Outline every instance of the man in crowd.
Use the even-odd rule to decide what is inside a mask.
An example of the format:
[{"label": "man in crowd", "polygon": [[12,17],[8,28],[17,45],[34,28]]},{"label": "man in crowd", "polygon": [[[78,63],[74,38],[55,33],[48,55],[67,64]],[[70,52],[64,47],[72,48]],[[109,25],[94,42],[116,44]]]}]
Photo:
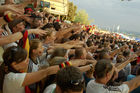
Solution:
[{"label": "man in crowd", "polygon": [[140,76],[137,77],[132,80],[125,82],[119,86],[108,86],[106,85],[112,77],[115,70],[115,68],[113,64],[112,65],[112,61],[104,59],[99,61],[98,61],[96,65],[95,66],[95,78],[96,78],[95,80],[91,80],[88,84],[87,89],[87,93],[128,93],[135,89],[139,86],[140,86],[140,81],[139,83],[140,77]]},{"label": "man in crowd", "polygon": [[45,89],[44,93],[66,93],[64,92],[69,93],[83,93],[84,87],[84,79],[82,75],[82,74],[78,68],[70,66],[71,67],[67,67],[63,69],[62,69],[57,73],[56,78],[56,84],[53,84],[49,86]]}]

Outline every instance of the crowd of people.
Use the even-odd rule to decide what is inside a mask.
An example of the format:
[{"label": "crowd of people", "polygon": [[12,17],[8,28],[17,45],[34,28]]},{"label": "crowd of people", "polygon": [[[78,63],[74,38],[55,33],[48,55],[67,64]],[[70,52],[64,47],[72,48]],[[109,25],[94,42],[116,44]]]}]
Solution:
[{"label": "crowd of people", "polygon": [[106,34],[98,32],[94,33],[90,33],[90,27],[86,26],[79,23],[67,23],[63,20],[58,17],[47,12],[42,11],[37,8],[28,7],[27,4],[32,3],[32,0],[25,0],[25,2],[18,4],[6,4],[0,6],[0,57],[0,93],[140,93],[140,43],[135,41],[124,39],[120,37],[117,37],[113,34]]}]

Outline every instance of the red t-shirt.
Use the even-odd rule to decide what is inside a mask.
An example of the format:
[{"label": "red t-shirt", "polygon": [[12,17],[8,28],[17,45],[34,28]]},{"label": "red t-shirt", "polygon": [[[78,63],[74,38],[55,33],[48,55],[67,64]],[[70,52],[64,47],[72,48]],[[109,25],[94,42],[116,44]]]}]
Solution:
[{"label": "red t-shirt", "polygon": [[137,63],[140,63],[140,57],[137,58]]}]

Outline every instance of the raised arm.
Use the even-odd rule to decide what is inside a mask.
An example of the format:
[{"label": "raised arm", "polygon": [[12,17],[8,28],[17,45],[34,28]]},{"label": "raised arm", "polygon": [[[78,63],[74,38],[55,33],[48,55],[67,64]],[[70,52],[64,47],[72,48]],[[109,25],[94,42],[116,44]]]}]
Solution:
[{"label": "raised arm", "polygon": [[71,27],[62,29],[56,33],[57,42],[59,42],[64,36],[64,34],[68,33],[73,30],[75,29],[79,29],[79,27],[78,26],[75,26]]},{"label": "raised arm", "polygon": [[28,34],[33,34],[31,33],[36,34],[37,34],[41,36],[45,35],[47,32],[47,31],[39,29],[29,29],[28,32]]},{"label": "raised arm", "polygon": [[22,38],[23,36],[21,32],[19,32],[6,36],[4,36],[0,38],[0,46],[10,43],[14,42]]},{"label": "raised arm", "polygon": [[94,69],[95,64],[88,64],[90,65],[81,66],[83,67],[77,67],[82,71],[80,72],[85,72],[90,70],[93,69]]},{"label": "raised arm", "polygon": [[125,45],[123,46],[119,49],[117,49],[111,52],[110,55],[112,58],[118,53],[123,50],[127,48],[128,46]]},{"label": "raised arm", "polygon": [[[21,39],[23,36],[21,32],[16,32],[16,33],[6,36],[1,37],[0,40],[0,46],[14,42]],[[30,29],[28,32],[28,34],[33,34],[31,33],[42,35],[46,34],[46,32],[42,30],[36,29]]]},{"label": "raised arm", "polygon": [[52,66],[42,70],[36,72],[28,73],[27,73],[23,83],[22,86],[26,86],[34,83],[39,81],[48,76],[54,74],[56,74],[58,70],[60,70],[59,66],[57,64],[56,66]]},{"label": "raised arm", "polygon": [[118,70],[118,72],[131,62],[132,62],[137,59],[135,58],[137,57],[135,54],[133,55],[127,60],[125,62],[116,64],[115,66]]},{"label": "raised arm", "polygon": [[73,44],[64,44],[66,43],[62,44],[56,44],[56,43],[51,47],[55,48],[62,47],[60,48],[70,49],[74,47],[83,47],[81,45]]},{"label": "raised arm", "polygon": [[[48,76],[54,74],[56,74],[58,70],[60,70],[59,66],[57,64],[56,66],[52,66],[42,70],[36,72],[28,73],[27,73],[23,83],[22,86],[26,86],[34,83],[39,81]],[[72,60],[71,63],[72,61],[72,66],[73,66],[77,67],[81,65],[85,65],[89,63],[92,63],[93,65],[97,63],[96,62],[95,60],[90,61],[92,60]],[[80,67],[81,71],[86,71],[90,69],[90,66],[86,65],[88,66]]]},{"label": "raised arm", "polygon": [[90,64],[96,64],[98,62],[95,60],[88,60],[84,59],[86,60],[78,59],[74,59],[76,60],[69,60],[71,61],[73,66],[77,66],[76,67],[85,65]]},{"label": "raised arm", "polygon": [[137,77],[129,81],[123,83],[126,84],[127,84],[129,88],[129,93],[135,89],[140,86],[140,76],[137,76]]}]

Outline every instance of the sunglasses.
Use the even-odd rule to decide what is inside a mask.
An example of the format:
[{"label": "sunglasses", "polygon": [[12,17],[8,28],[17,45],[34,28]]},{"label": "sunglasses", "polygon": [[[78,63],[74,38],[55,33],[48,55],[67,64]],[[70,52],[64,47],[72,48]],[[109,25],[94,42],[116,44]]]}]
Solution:
[{"label": "sunglasses", "polygon": [[82,78],[77,80],[71,80],[70,83],[72,85],[77,86],[81,84],[82,83],[84,83],[84,77],[82,75]]},{"label": "sunglasses", "polygon": [[11,50],[12,55],[14,55],[18,50],[18,48],[17,47],[13,47]]}]

